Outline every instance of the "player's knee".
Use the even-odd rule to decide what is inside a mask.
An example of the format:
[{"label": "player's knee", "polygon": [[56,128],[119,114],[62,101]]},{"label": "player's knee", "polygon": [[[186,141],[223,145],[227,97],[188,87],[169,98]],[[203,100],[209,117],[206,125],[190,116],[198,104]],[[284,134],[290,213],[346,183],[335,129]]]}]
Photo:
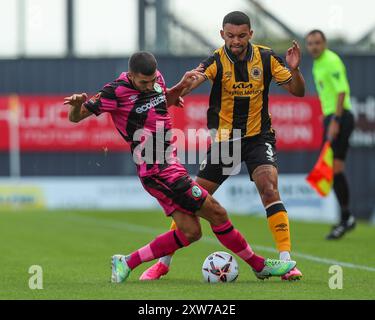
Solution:
[{"label": "player's knee", "polygon": [[270,204],[276,201],[279,201],[280,199],[279,193],[277,189],[273,188],[266,188],[262,190],[261,194],[262,202],[267,205],[268,204]]},{"label": "player's knee", "polygon": [[200,211],[200,216],[207,220],[210,224],[217,225],[224,223],[228,220],[227,212],[226,211],[213,197],[209,196],[205,202],[204,206]]},{"label": "player's knee", "polygon": [[195,227],[193,228],[189,228],[189,229],[184,231],[184,234],[188,241],[191,243],[198,241],[202,236],[202,232],[200,227]]},{"label": "player's knee", "polygon": [[201,229],[196,229],[198,230],[194,230],[194,231],[191,235],[191,242],[194,242],[199,240],[199,238],[200,240],[202,236],[202,232]]},{"label": "player's knee", "polygon": [[219,225],[226,222],[228,218],[227,213],[227,211],[221,205],[217,204],[218,205],[213,206],[212,211],[212,221],[209,221],[212,223],[216,225]]}]

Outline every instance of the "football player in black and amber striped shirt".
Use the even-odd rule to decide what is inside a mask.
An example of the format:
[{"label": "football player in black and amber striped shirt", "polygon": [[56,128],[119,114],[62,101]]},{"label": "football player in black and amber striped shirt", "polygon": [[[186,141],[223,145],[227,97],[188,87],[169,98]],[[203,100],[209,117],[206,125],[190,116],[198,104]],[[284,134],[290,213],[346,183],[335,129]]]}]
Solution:
[{"label": "football player in black and amber striped shirt", "polygon": [[288,86],[293,79],[291,73],[285,66],[280,58],[274,54],[272,50],[263,46],[255,45],[249,43],[242,59],[233,54],[231,50],[224,46],[215,51],[214,55],[205,60],[202,64],[206,78],[212,82],[208,114],[208,129],[216,129],[218,133],[217,140],[224,140],[233,138],[233,129],[241,129],[241,137],[251,137],[264,133],[268,133],[272,131],[270,116],[268,112],[268,93],[271,80],[274,79],[277,84]]},{"label": "football player in black and amber striped shirt", "polygon": [[[230,144],[240,139],[241,149],[241,160],[247,167],[250,178],[255,183],[261,197],[267,216],[270,229],[273,235],[282,260],[290,260],[291,243],[289,222],[286,210],[280,198],[278,187],[278,177],[275,146],[276,140],[268,108],[269,87],[272,80],[284,88],[294,96],[303,97],[305,92],[305,83],[299,68],[301,53],[298,43],[294,40],[292,47],[288,49],[286,56],[287,68],[281,59],[268,47],[252,44],[250,41],[253,35],[249,17],[242,12],[236,11],[228,14],[224,17],[221,35],[225,43],[222,47],[216,50],[213,55],[204,60],[198,68],[202,72],[202,76],[187,90],[182,94],[186,94],[206,80],[210,80],[212,84],[207,115],[207,126],[214,132],[214,140],[201,167],[196,181],[212,195],[229,176],[223,173],[223,169],[227,166],[229,160],[220,155],[219,161],[214,161],[214,148],[219,148],[224,141]],[[156,279],[168,272],[171,256],[163,258],[156,264],[144,272],[140,280],[147,280]],[[294,280],[302,278],[302,272],[295,268],[281,278],[285,280]]]}]

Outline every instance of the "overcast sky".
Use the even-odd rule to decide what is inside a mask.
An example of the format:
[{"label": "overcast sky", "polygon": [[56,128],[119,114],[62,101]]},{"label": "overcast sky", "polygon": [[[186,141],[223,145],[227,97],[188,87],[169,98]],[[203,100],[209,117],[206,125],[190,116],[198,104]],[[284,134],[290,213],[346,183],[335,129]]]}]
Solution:
[{"label": "overcast sky", "polygon": [[[35,56],[46,55],[64,56],[66,48],[66,21],[65,17],[66,7],[66,0],[0,0],[0,57],[11,57],[23,50],[26,54]],[[127,55],[137,50],[137,0],[74,0],[75,10],[75,41],[76,53],[83,55]],[[303,34],[313,28],[322,28],[329,36],[343,36],[352,41],[357,39],[375,25],[375,0],[358,0],[354,1],[346,0],[258,0],[289,26]],[[200,31],[215,44],[222,45],[219,33],[223,16],[227,13],[234,10],[250,11],[249,0],[170,0],[171,11],[175,13],[178,18]],[[25,18],[19,16],[23,2]],[[22,37],[20,30],[26,30]]]},{"label": "overcast sky", "polygon": [[[319,28],[324,30],[328,36],[343,36],[350,40],[355,40],[372,27],[375,27],[375,20],[374,16],[375,8],[375,0],[358,0],[354,1],[350,0],[258,0],[262,4],[285,23],[303,34],[314,28]],[[229,1],[215,0],[170,0],[172,7],[176,9],[177,14],[180,14],[182,19],[188,21],[192,21],[198,26],[204,26],[203,30],[218,41],[220,40],[217,30],[219,30],[222,18],[227,12],[235,10],[249,10],[249,1],[243,0],[233,0]]]},{"label": "overcast sky", "polygon": [[[285,23],[303,34],[314,28],[320,28],[324,30],[328,36],[334,36],[339,35],[344,36],[349,40],[355,40],[372,27],[375,27],[375,0],[307,0],[257,0]],[[186,21],[192,21],[198,26],[202,26],[206,33],[220,41],[217,30],[219,30],[222,18],[227,12],[235,10],[247,10],[251,7],[248,5],[249,1],[243,0],[233,0],[229,1],[217,0],[170,0],[172,7],[176,9],[177,14]]]},{"label": "overcast sky", "polygon": [[[329,35],[340,35],[346,37],[350,40],[355,40],[370,29],[375,26],[375,20],[374,16],[375,8],[375,0],[315,0],[311,1],[291,0],[261,0],[269,10],[277,13],[283,20],[296,29],[305,32],[316,27],[324,30]],[[278,3],[284,5],[281,7],[277,7]]]}]

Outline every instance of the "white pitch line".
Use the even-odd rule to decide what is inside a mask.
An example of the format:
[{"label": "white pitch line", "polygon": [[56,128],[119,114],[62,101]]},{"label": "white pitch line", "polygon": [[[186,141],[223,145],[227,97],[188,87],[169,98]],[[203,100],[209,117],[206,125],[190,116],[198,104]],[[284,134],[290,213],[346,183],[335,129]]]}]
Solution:
[{"label": "white pitch line", "polygon": [[[107,219],[103,220],[99,220],[95,218],[91,217],[78,216],[70,217],[65,216],[65,219],[83,222],[91,222],[101,227],[105,227],[122,230],[126,230],[130,232],[138,232],[153,235],[163,233],[166,231],[165,229],[148,227],[146,226],[134,224]],[[338,265],[349,268],[362,270],[371,272],[375,272],[375,267],[344,262],[332,259],[323,258],[307,254],[295,252],[292,252],[293,257],[297,257],[303,259],[315,262],[322,264],[331,265]],[[220,244],[216,238],[211,237],[207,236],[203,236],[199,241],[202,241],[208,244],[218,245]],[[255,249],[274,253],[278,253],[278,251],[271,247],[259,245],[250,245]]]},{"label": "white pitch line", "polygon": [[[296,252],[292,252],[293,257],[297,257],[319,263],[323,264],[332,265],[340,265],[340,266],[354,269],[358,269],[373,272],[375,272],[375,268],[363,265],[359,265],[346,262],[342,262],[337,260],[324,258],[319,257],[307,254]],[[276,249],[269,247],[257,245],[252,246],[257,250],[261,250],[269,252],[278,252]]]}]

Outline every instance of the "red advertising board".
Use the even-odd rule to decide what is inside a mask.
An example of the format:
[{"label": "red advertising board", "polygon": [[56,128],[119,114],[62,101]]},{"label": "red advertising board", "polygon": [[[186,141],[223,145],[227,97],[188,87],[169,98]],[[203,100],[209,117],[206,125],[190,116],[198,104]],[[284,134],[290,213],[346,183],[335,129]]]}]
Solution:
[{"label": "red advertising board", "polygon": [[[0,150],[9,150],[9,122],[8,115],[10,110],[18,114],[13,114],[18,119],[20,147],[22,151],[98,151],[105,149],[112,151],[120,151],[129,150],[127,143],[123,140],[115,128],[109,115],[105,114],[98,117],[92,116],[77,124],[69,122],[67,118],[68,107],[63,105],[63,96],[28,96],[12,97],[2,96],[0,100]],[[273,127],[277,130],[278,150],[312,150],[320,148],[322,135],[320,106],[317,97],[296,98],[282,95],[270,97],[269,107],[272,117]],[[208,106],[208,97],[204,95],[192,95],[185,98],[185,105],[183,109],[173,107],[170,109],[175,126],[187,135],[189,129],[201,129],[200,135],[204,135],[206,130],[206,113]],[[195,147],[196,141],[189,141],[188,148]]]},{"label": "red advertising board", "polygon": [[8,97],[1,97],[0,95],[0,150],[8,150],[9,148],[9,127],[7,119],[8,115]]},{"label": "red advertising board", "polygon": [[[322,137],[322,116],[319,99],[313,96],[301,98],[283,95],[271,95],[269,101],[269,109],[272,119],[272,125],[276,131],[277,139],[277,146],[279,150],[315,150],[320,148]],[[182,129],[185,133],[190,128],[197,129],[202,128],[206,128],[206,114],[208,106],[208,97],[204,95],[194,95],[185,97],[185,109],[175,108],[171,109],[173,115],[175,127]]]},{"label": "red advertising board", "polygon": [[301,98],[280,95],[278,96],[270,96],[269,103],[269,109],[272,119],[272,124],[276,131],[277,141],[277,146],[279,150],[316,150],[320,148],[322,144],[322,138],[323,130],[322,123],[323,119],[319,99],[312,96]]},{"label": "red advertising board", "polygon": [[[104,148],[114,151],[129,150],[128,146],[120,136],[113,124],[109,114],[104,114],[99,117],[94,116],[90,117],[79,123],[73,123],[67,120],[68,107],[63,105],[63,96],[22,96],[18,98],[18,117],[20,147],[22,151],[99,151]],[[9,149],[9,139],[3,139],[3,136],[8,136],[9,125],[4,125],[4,121],[0,120],[0,150],[5,150]],[[0,110],[3,111],[9,109],[9,102],[10,98],[1,98],[0,103]]]}]

